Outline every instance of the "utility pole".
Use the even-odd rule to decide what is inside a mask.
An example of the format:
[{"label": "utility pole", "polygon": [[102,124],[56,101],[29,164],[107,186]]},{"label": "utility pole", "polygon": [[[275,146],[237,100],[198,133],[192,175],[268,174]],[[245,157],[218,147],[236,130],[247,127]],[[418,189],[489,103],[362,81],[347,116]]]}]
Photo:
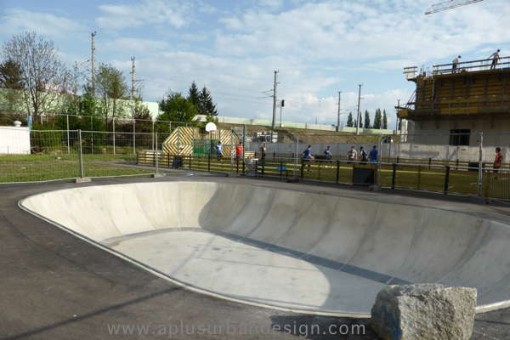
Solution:
[{"label": "utility pole", "polygon": [[360,123],[361,114],[360,109],[361,91],[361,88],[363,84],[359,84],[358,100],[357,109],[357,120],[356,131],[356,135],[360,134],[359,133]]},{"label": "utility pole", "polygon": [[338,94],[338,106],[337,121],[336,130],[338,133],[340,126],[340,111],[341,95],[341,91],[339,91]]},{"label": "utility pole", "polygon": [[95,31],[91,33],[91,84],[92,96],[95,97],[96,93],[95,73],[95,50],[96,52],[95,41],[96,31]]},{"label": "utility pole", "polygon": [[399,129],[399,124],[398,111],[400,108],[400,99],[398,99],[397,106],[397,113],[396,126],[395,130],[398,131]]},{"label": "utility pole", "polygon": [[134,55],[131,59],[132,66],[131,67],[131,85],[130,100],[133,100],[135,97],[135,84],[136,80],[135,63],[135,59]]},{"label": "utility pole", "polygon": [[274,73],[273,96],[272,94],[273,100],[273,108],[272,117],[271,136],[271,143],[273,140],[273,133],[275,126],[275,121],[277,102],[277,83],[278,85],[277,78],[278,70],[275,70]]}]

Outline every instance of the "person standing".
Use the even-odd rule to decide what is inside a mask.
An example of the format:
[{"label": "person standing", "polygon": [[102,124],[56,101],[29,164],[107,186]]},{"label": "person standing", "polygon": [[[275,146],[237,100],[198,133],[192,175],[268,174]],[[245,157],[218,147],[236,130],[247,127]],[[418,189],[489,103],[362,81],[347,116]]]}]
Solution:
[{"label": "person standing", "polygon": [[312,154],[311,145],[307,145],[309,146],[303,151],[303,159],[302,157],[303,166],[304,168],[304,164],[307,163],[308,163],[308,170],[309,172],[311,168],[310,163],[310,162],[313,158]]},{"label": "person standing", "polygon": [[348,160],[352,162],[353,161],[357,160],[357,152],[354,146],[352,146],[350,150],[348,152],[347,157],[348,155]]},{"label": "person standing", "polygon": [[216,145],[216,151],[217,159],[219,162],[222,158],[222,146],[221,141],[218,141]]},{"label": "person standing", "polygon": [[303,155],[303,159],[304,161],[308,161],[312,159],[313,158],[312,154],[311,145],[307,145],[309,146],[304,150]]},{"label": "person standing", "polygon": [[501,168],[503,160],[503,155],[500,147],[496,147],[496,152],[494,161],[493,166],[493,172],[495,173],[499,172],[500,167]]},{"label": "person standing", "polygon": [[375,144],[369,154],[369,159],[370,163],[377,163],[378,159],[378,151],[376,146]]},{"label": "person standing", "polygon": [[235,151],[236,153],[236,157],[237,161],[238,161],[243,158],[244,150],[243,144],[241,140],[238,145],[237,144]]},{"label": "person standing", "polygon": [[459,54],[457,57],[453,59],[452,64],[452,73],[454,73],[458,72],[458,68],[459,60],[461,57]]},{"label": "person standing", "polygon": [[368,159],[367,158],[367,154],[362,145],[360,148],[360,155],[361,161],[363,164],[367,164],[366,163]]},{"label": "person standing", "polygon": [[332,159],[332,155],[329,144],[326,149],[325,148],[324,153],[326,160],[330,160]]},{"label": "person standing", "polygon": [[237,144],[235,148],[236,162],[237,172],[239,172],[239,162],[243,160],[244,153],[244,149],[242,141],[240,141],[238,145]]},{"label": "person standing", "polygon": [[260,149],[260,164],[264,164],[266,155],[267,147],[265,142],[261,144]]},{"label": "person standing", "polygon": [[496,66],[500,58],[499,55],[500,49],[497,50],[497,51],[490,55],[492,56],[488,57],[492,59],[492,62],[490,68],[491,70],[496,68]]}]

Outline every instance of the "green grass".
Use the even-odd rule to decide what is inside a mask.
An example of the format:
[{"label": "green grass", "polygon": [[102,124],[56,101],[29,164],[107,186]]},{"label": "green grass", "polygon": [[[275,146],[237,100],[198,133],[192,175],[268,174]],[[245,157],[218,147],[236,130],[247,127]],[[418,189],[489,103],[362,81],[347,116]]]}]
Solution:
[{"label": "green grass", "polygon": [[[76,178],[80,176],[80,167],[78,155],[75,154],[53,155],[42,154],[44,155],[12,155],[0,156],[0,182],[24,182],[43,181]],[[120,156],[106,155],[83,155],[84,175],[88,177],[117,176],[144,174],[149,174],[154,171],[150,169],[142,169],[126,167],[125,165],[134,164],[134,160],[133,156],[124,155]]]}]

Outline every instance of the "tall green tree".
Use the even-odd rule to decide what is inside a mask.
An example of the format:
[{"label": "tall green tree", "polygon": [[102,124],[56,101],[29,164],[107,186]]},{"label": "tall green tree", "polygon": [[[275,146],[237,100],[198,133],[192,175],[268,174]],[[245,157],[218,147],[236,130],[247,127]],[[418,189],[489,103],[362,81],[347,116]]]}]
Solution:
[{"label": "tall green tree", "polygon": [[158,121],[190,122],[191,122],[197,113],[196,107],[188,100],[179,93],[173,92],[175,93],[169,93],[166,98],[159,103],[160,109],[163,113],[158,116]]},{"label": "tall green tree", "polygon": [[202,90],[199,95],[199,104],[200,102],[198,109],[199,114],[203,114],[209,116],[217,116],[218,114],[216,109],[216,105],[214,103],[211,95],[208,89],[204,86]]},{"label": "tall green tree", "polygon": [[35,32],[26,32],[14,36],[8,41],[4,43],[2,50],[2,54],[5,60],[9,60],[15,63],[19,66],[22,76],[23,87],[24,91],[21,91],[24,105],[32,121],[36,120],[40,114],[49,110],[53,103],[59,100],[58,94],[71,92],[69,86],[72,78],[71,73],[59,58],[58,51],[53,42],[37,35]]},{"label": "tall green tree", "polygon": [[96,85],[96,89],[98,93],[102,98],[103,102],[104,116],[106,120],[110,111],[110,99],[112,102],[111,112],[113,117],[119,116],[121,112],[118,112],[118,100],[127,97],[128,89],[123,73],[113,66],[105,64],[101,64],[95,77]]},{"label": "tall green tree", "polygon": [[368,110],[366,110],[365,113],[365,117],[364,128],[368,128],[367,129],[371,128],[371,124],[370,117]]},{"label": "tall green tree", "polygon": [[0,88],[4,88],[6,102],[7,106],[6,111],[10,114],[14,113],[17,119],[22,119],[19,109],[22,104],[22,91],[24,87],[22,77],[23,77],[20,66],[12,60],[8,60],[1,64],[0,65]]},{"label": "tall green tree", "polygon": [[24,87],[23,80],[23,76],[21,67],[14,61],[10,59],[0,65],[0,88],[4,88],[18,90],[22,90]]},{"label": "tall green tree", "polygon": [[346,124],[347,127],[354,127],[354,124],[352,112],[349,112],[349,113]]},{"label": "tall green tree", "polygon": [[387,129],[388,127],[387,115],[385,110],[383,110],[382,127],[383,129]]},{"label": "tall green tree", "polygon": [[380,129],[382,126],[382,117],[380,108],[376,109],[373,126],[374,129]]},{"label": "tall green tree", "polygon": [[189,101],[198,109],[200,105],[200,93],[197,86],[196,87],[196,83],[193,81],[188,91],[188,95],[187,100]]}]

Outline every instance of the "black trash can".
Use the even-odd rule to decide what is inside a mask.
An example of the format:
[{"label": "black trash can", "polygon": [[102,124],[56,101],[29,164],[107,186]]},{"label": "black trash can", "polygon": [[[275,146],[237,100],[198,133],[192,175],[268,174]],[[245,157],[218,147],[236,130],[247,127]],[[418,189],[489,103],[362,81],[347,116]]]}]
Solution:
[{"label": "black trash can", "polygon": [[172,164],[172,168],[177,169],[182,167],[183,163],[183,157],[181,156],[175,156]]},{"label": "black trash can", "polygon": [[373,168],[360,168],[354,167],[352,181],[353,185],[358,185],[367,186],[374,185],[375,183],[375,169]]}]

